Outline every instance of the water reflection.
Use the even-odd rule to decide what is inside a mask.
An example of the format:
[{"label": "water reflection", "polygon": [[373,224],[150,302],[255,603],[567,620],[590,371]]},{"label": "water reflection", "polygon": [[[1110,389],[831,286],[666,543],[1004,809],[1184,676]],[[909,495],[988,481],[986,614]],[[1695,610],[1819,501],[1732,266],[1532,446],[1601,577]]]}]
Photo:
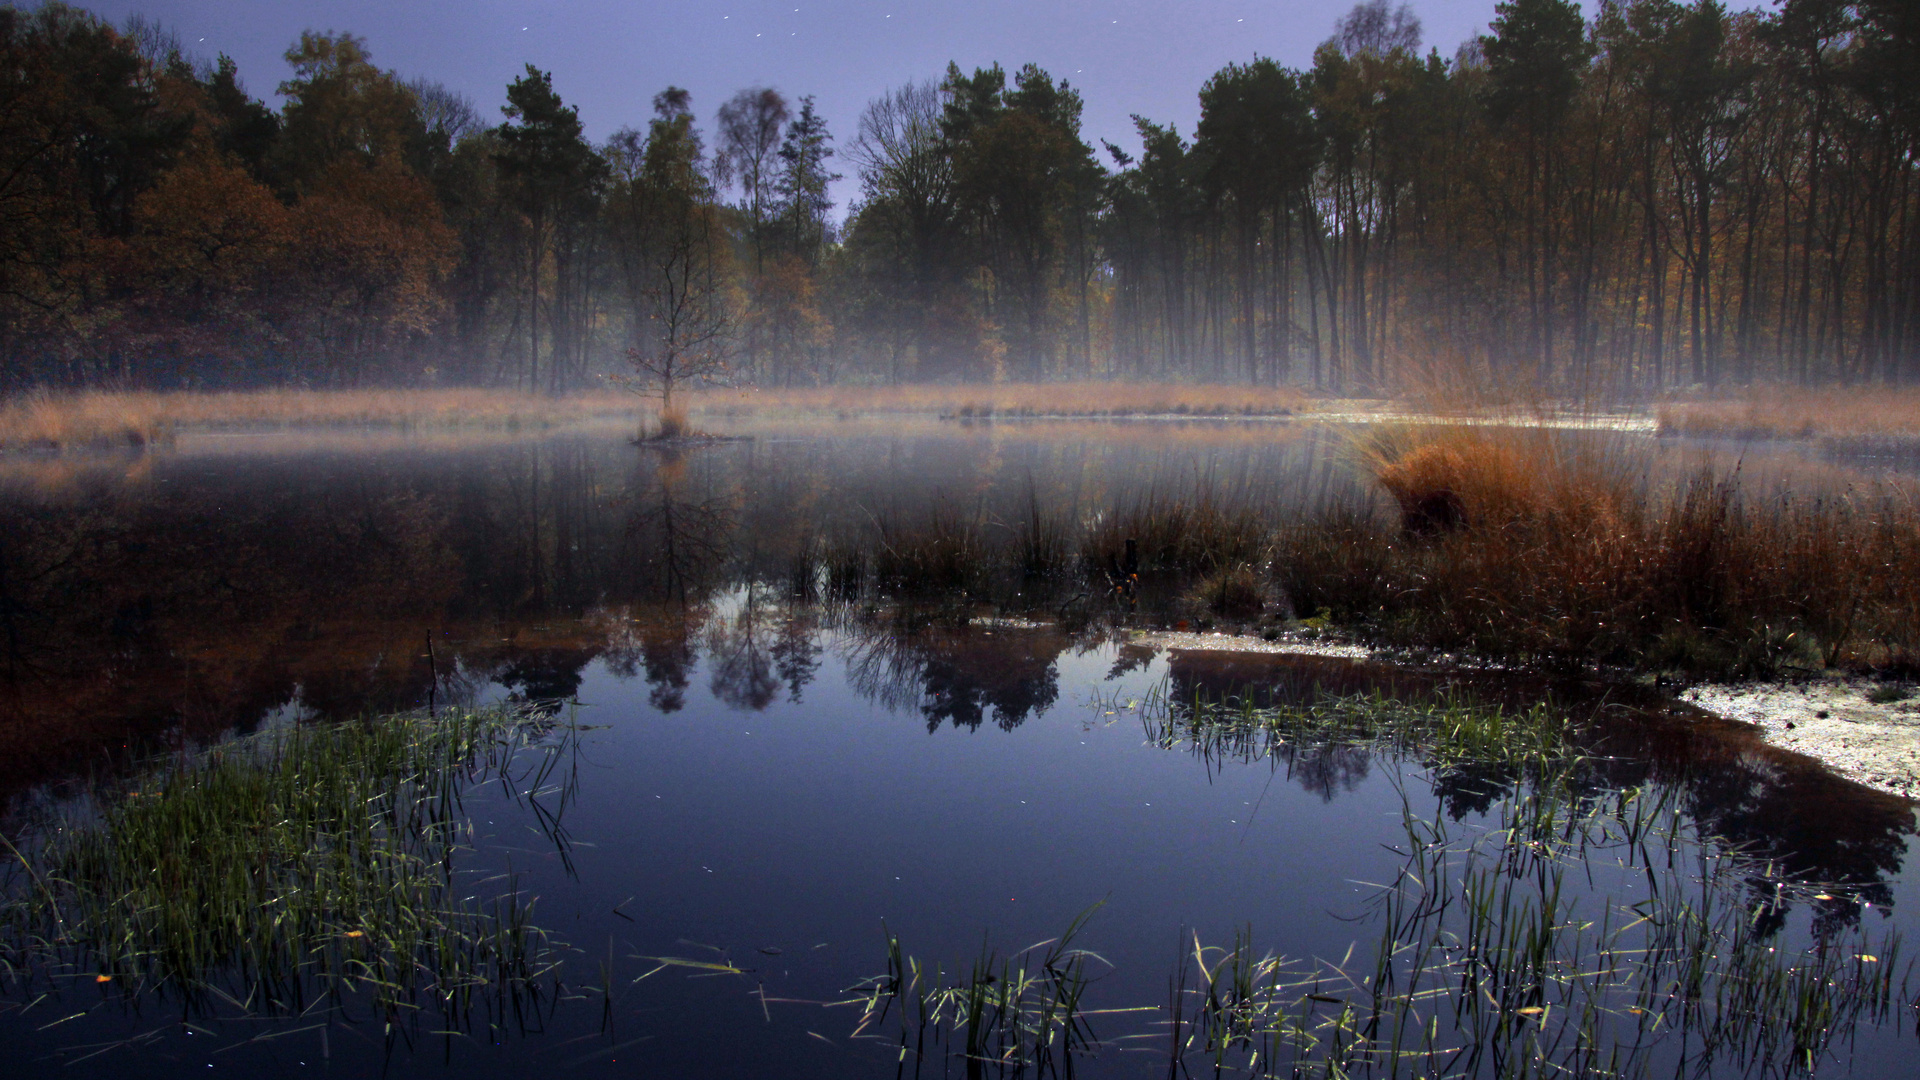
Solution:
[{"label": "water reflection", "polygon": [[[1592,792],[1660,785],[1679,790],[1686,815],[1703,831],[1776,868],[1774,874],[1833,885],[1816,923],[1849,923],[1870,907],[1886,908],[1917,822],[1910,801],[1851,783],[1804,756],[1769,746],[1750,728],[1727,722],[1643,688],[1497,672],[1435,672],[1346,659],[1195,651],[1174,653],[1169,664],[1170,700],[1175,703],[1244,699],[1259,704],[1309,705],[1329,695],[1382,695],[1409,701],[1463,701],[1522,708],[1548,700],[1572,719],[1575,740],[1585,753],[1579,773]],[[1371,752],[1351,745],[1289,745],[1273,749],[1277,761],[1298,784],[1329,799],[1366,778]],[[1523,783],[1519,770],[1478,763],[1447,763],[1434,769],[1434,789],[1446,813],[1456,820],[1480,816]],[[1763,929],[1783,925],[1787,907],[1770,899],[1771,880],[1755,883],[1754,907]]]},{"label": "water reflection", "polygon": [[949,723],[956,728],[977,729],[990,717],[997,728],[1008,731],[1053,705],[1060,698],[1055,660],[1075,642],[1056,628],[905,627],[856,623],[851,626],[846,647],[849,682],[856,691],[895,712],[920,714],[931,733]]},{"label": "water reflection", "polygon": [[[870,577],[827,556],[847,537],[944,506],[973,506],[987,529],[1023,520],[1032,499],[1074,516],[1203,479],[1219,497],[1272,506],[1325,496],[1352,483],[1325,442],[1306,436],[1192,445],[1007,438],[978,433],[950,439],[767,440],[666,455],[608,439],[568,438],[429,454],[408,451],[164,458],[55,485],[0,485],[0,793],[84,771],[166,741],[250,730],[285,709],[337,717],[504,695],[535,702],[575,698],[596,662],[617,678],[644,680],[652,709],[680,711],[697,679],[726,707],[751,712],[805,699],[829,649],[841,655],[853,691],[928,728],[1014,729],[1063,700],[1061,658],[1110,644],[1114,618],[1080,599],[1068,625],[1046,579],[1009,581],[961,601],[908,610],[875,595]],[[1473,692],[1520,701],[1551,694],[1581,710],[1595,786],[1681,783],[1698,820],[1802,874],[1849,885],[1857,897],[1883,903],[1914,823],[1907,803],[1858,788],[1733,728],[1617,688],[1478,679]],[[1433,694],[1457,691],[1447,677],[1341,662],[1207,657],[1189,652],[1171,660],[1174,698],[1239,689],[1293,699],[1325,691]],[[1280,763],[1294,782],[1330,801],[1366,781],[1375,765],[1363,749],[1290,747]],[[1514,777],[1458,769],[1437,778],[1450,814],[1476,815],[1505,793]],[[1109,679],[1150,670],[1156,651],[1120,643],[1111,656]]]}]

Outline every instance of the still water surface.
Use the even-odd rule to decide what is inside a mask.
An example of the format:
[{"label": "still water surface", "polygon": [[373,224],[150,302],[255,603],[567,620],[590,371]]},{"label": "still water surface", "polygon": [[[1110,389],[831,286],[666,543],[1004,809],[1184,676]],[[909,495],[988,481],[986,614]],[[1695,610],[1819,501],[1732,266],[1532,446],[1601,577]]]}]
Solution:
[{"label": "still water surface", "polygon": [[[1359,489],[1337,446],[1308,429],[1277,438],[1203,429],[1175,438],[1001,430],[769,437],[664,456],[592,435],[482,446],[192,439],[173,454],[6,476],[4,716],[0,717],[0,777],[16,820],[145,754],[308,718],[502,700],[568,700],[560,715],[579,725],[560,837],[495,785],[472,795],[474,891],[509,869],[538,901],[534,919],[578,952],[543,1000],[452,1038],[345,1012],[324,1024],[126,1004],[90,985],[0,1004],[0,1029],[15,1060],[117,1076],[314,1074],[827,1077],[894,1074],[893,1047],[851,1038],[858,1010],[824,1005],[884,967],[883,926],[920,958],[962,968],[987,944],[1004,954],[1053,935],[1098,903],[1080,944],[1102,955],[1090,1006],[1157,1006],[1192,939],[1224,945],[1247,924],[1260,951],[1333,959],[1372,938],[1367,897],[1399,867],[1403,807],[1472,824],[1501,786],[1354,748],[1292,751],[1251,763],[1150,746],[1134,703],[1161,689],[1299,697],[1315,687],[1433,695],[1437,678],[1342,661],[1173,653],[1129,643],[1128,626],[1161,616],[1074,600],[1080,586],[1027,580],[909,614],[866,593],[841,596],[795,564],[857,530],[960,509],[1008,524],[1037,502],[1084,516],[1157,492],[1207,490],[1273,514]],[[1920,906],[1910,879],[1913,810],[1634,691],[1510,678],[1469,680],[1478,695],[1518,703],[1554,696],[1596,733],[1596,784],[1673,784],[1691,820],[1797,876],[1836,884],[1836,900],[1779,915],[1783,943],[1858,921],[1898,927]],[[1827,1072],[1906,1076],[1912,1019],[1862,1032]],[[1148,1040],[1109,1043],[1082,1075],[1165,1076],[1165,1051]],[[645,974],[658,956],[727,959],[747,975]],[[1105,1037],[1155,1030],[1150,1016],[1099,1021]],[[608,957],[617,979],[610,1021],[594,986]]]}]

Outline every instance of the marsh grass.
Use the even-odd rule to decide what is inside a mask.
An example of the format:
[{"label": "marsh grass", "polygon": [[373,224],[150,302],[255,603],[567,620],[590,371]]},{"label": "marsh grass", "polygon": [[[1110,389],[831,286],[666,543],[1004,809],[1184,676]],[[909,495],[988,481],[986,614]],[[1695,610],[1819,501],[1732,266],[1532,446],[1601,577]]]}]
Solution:
[{"label": "marsh grass", "polygon": [[994,417],[1107,417],[1152,416],[1215,417],[1288,416],[1310,407],[1306,395],[1292,388],[1264,388],[1230,385],[1122,382],[1083,382],[1051,384],[993,383],[858,387],[701,389],[687,395],[691,408],[701,415],[735,417],[928,413],[960,419],[990,419]]},{"label": "marsh grass", "polygon": [[1175,1057],[1198,1056],[1265,1075],[1648,1075],[1684,1067],[1728,1075],[1809,1074],[1858,1024],[1886,1024],[1910,999],[1911,965],[1902,968],[1898,933],[1874,939],[1855,925],[1822,931],[1796,946],[1772,930],[1771,912],[1826,896],[1826,884],[1782,878],[1773,868],[1692,828],[1675,787],[1593,792],[1583,781],[1582,756],[1568,720],[1548,705],[1518,710],[1452,702],[1411,705],[1386,699],[1328,696],[1312,704],[1257,708],[1240,701],[1174,703],[1155,695],[1140,712],[1150,741],[1207,757],[1272,758],[1285,746],[1350,745],[1418,762],[1433,776],[1457,769],[1506,774],[1510,787],[1482,823],[1421,816],[1403,791],[1404,865],[1366,904],[1380,931],[1370,958],[1301,962],[1252,953],[1250,931],[1228,948],[1195,948],[1182,964],[1170,1027]]},{"label": "marsh grass", "polygon": [[1809,389],[1796,387],[1763,389],[1732,399],[1667,403],[1657,409],[1658,429],[1662,434],[1745,439],[1905,440],[1910,443],[1920,440],[1920,392],[1912,388],[1863,386],[1848,388]]},{"label": "marsh grass", "polygon": [[1082,556],[1090,567],[1106,566],[1123,552],[1128,539],[1137,542],[1141,569],[1205,573],[1237,563],[1254,564],[1264,563],[1271,530],[1257,506],[1236,502],[1203,484],[1190,495],[1169,495],[1155,491],[1098,516],[1086,528],[1081,543]]},{"label": "marsh grass", "polygon": [[961,596],[982,592],[996,571],[1005,570],[1011,553],[1006,545],[990,534],[981,511],[949,501],[938,501],[921,512],[891,512],[873,516],[870,558],[873,578],[881,588],[913,594],[947,594]]},{"label": "marsh grass", "polygon": [[986,945],[963,976],[957,971],[951,979],[939,964],[928,965],[905,953],[897,936],[886,933],[887,971],[853,988],[861,1013],[853,1038],[883,1038],[896,1045],[902,1073],[911,1059],[915,1076],[937,1056],[944,1076],[948,1062],[957,1057],[968,1076],[1074,1075],[1074,1056],[1090,1053],[1098,1044],[1091,1022],[1098,1013],[1145,1010],[1088,1010],[1082,1003],[1090,981],[1089,962],[1106,965],[1102,957],[1073,945],[1095,908],[1078,916],[1062,935],[1003,957]]},{"label": "marsh grass", "polygon": [[[1296,961],[1253,953],[1250,931],[1226,948],[1195,946],[1180,970],[1169,1029],[1173,1055],[1262,1076],[1389,1076],[1648,1075],[1812,1076],[1865,1025],[1890,1025],[1908,1000],[1912,973],[1895,932],[1876,939],[1854,926],[1797,946],[1769,933],[1746,901],[1757,871],[1750,861],[1690,832],[1668,791],[1632,791],[1585,800],[1547,779],[1513,793],[1482,830],[1406,811],[1404,864],[1366,903],[1379,937],[1339,958]],[[1811,883],[1774,881],[1775,904],[1818,891]]]},{"label": "marsh grass", "polygon": [[159,764],[124,791],[99,793],[92,809],[61,811],[7,849],[13,861],[0,926],[6,976],[28,995],[95,982],[131,1003],[147,995],[176,1001],[189,1014],[302,1015],[317,1007],[356,1006],[402,1026],[426,1013],[443,1029],[463,1028],[477,1009],[501,1023],[540,994],[535,981],[557,970],[556,944],[531,922],[532,908],[510,873],[472,882],[457,868],[472,836],[462,802],[473,785],[494,781],[526,805],[565,853],[561,816],[572,795],[562,763],[568,728],[536,716],[499,711],[442,710],[438,716],[299,726],[229,742]]},{"label": "marsh grass", "polygon": [[1201,579],[1188,594],[1187,600],[1190,605],[1211,614],[1227,618],[1248,619],[1260,616],[1267,606],[1269,598],[1266,577],[1260,570],[1246,563],[1237,563],[1218,569]]},{"label": "marsh grass", "polygon": [[1039,609],[1071,595],[1072,602],[1118,599],[1130,607],[1140,572],[1155,574],[1167,585],[1183,587],[1182,578],[1212,573],[1218,602],[1235,613],[1258,612],[1269,592],[1263,570],[1269,531],[1252,506],[1234,506],[1206,491],[1190,500],[1147,497],[1086,518],[1066,508],[1048,506],[1030,489],[1025,499],[1004,517],[981,504],[940,498],[923,507],[876,510],[801,556],[839,599],[935,598],[954,603],[989,603]]},{"label": "marsh grass", "polygon": [[1899,671],[1920,669],[1920,493],[1899,481],[1836,482],[1828,475],[1801,489],[1793,478],[1755,479],[1740,466],[1657,461],[1627,436],[1474,426],[1376,426],[1347,454],[1355,467],[1377,479],[1377,492],[1281,500],[1198,481],[1187,491],[1160,487],[1086,511],[1076,504],[1048,504],[1032,490],[995,511],[987,502],[937,499],[926,507],[882,512],[836,534],[825,555],[837,596],[896,597],[1057,610],[1061,618],[1135,618],[1145,600],[1147,619],[1241,619],[1273,613],[1325,620],[1347,633],[1382,645],[1444,651],[1515,664],[1767,678],[1834,667]]},{"label": "marsh grass", "polygon": [[1304,704],[1258,705],[1251,698],[1170,700],[1163,686],[1149,693],[1138,709],[1148,743],[1163,749],[1185,748],[1211,761],[1234,760],[1246,763],[1273,759],[1282,747],[1348,746],[1420,758],[1428,769],[1442,769],[1462,764],[1516,768],[1542,773],[1558,771],[1578,757],[1571,740],[1572,730],[1565,714],[1545,703],[1525,709],[1497,708],[1463,700],[1405,702],[1377,694],[1353,696],[1323,694]]},{"label": "marsh grass", "polygon": [[[1816,926],[1798,939],[1773,914],[1831,898],[1822,883],[1794,879],[1690,826],[1677,788],[1595,792],[1580,784],[1580,757],[1563,719],[1550,709],[1502,710],[1459,703],[1412,706],[1377,698],[1328,698],[1309,706],[1255,708],[1242,702],[1171,702],[1156,694],[1139,710],[1150,742],[1209,756],[1271,757],[1287,745],[1350,745],[1417,758],[1428,768],[1508,769],[1507,792],[1482,816],[1466,820],[1419,814],[1404,787],[1398,864],[1367,893],[1356,922],[1373,927],[1338,956],[1291,958],[1256,951],[1250,926],[1226,946],[1207,946],[1196,935],[1176,966],[1165,1007],[1087,1009],[1084,988],[1015,979],[1025,995],[1011,995],[989,964],[950,984],[888,937],[888,972],[864,984],[863,1032],[894,1015],[902,1063],[965,1037],[967,1061],[994,1075],[1073,1075],[1073,1058],[1160,1046],[1169,1057],[1169,1075],[1245,1075],[1265,1077],[1805,1076],[1849,1052],[1865,1027],[1904,1024],[1914,982],[1897,931],[1875,936],[1853,924]],[[1149,1018],[1147,1029],[1099,1038],[1091,1021],[1130,1015]],[[1044,1031],[1068,1054],[1041,1054]],[[983,998],[1007,1002],[997,1010],[961,1006]],[[1064,1003],[1081,1010],[1081,1023],[1060,1011]]]},{"label": "marsh grass", "polygon": [[420,390],[284,390],[191,392],[90,391],[71,393],[38,391],[0,401],[0,448],[141,445],[166,441],[183,430],[239,428],[361,427],[427,430],[471,428],[516,430],[549,428],[594,419],[632,416],[635,407],[631,397],[610,392],[557,398],[502,390],[462,389]]},{"label": "marsh grass", "polygon": [[1274,564],[1296,610],[1329,613],[1389,643],[1458,650],[1520,662],[1589,663],[1767,676],[1794,667],[1911,665],[1920,638],[1920,510],[1911,491],[1891,483],[1810,494],[1750,481],[1737,466],[1660,475],[1616,443],[1567,440],[1552,433],[1474,428],[1433,428],[1382,431],[1359,454],[1397,505],[1390,517],[1356,505],[1331,505],[1279,531]]}]

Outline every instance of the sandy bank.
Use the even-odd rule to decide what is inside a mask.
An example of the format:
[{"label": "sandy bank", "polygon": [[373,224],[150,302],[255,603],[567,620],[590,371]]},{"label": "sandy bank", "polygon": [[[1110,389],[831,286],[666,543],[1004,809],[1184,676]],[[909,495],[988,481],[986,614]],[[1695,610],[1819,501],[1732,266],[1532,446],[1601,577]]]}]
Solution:
[{"label": "sandy bank", "polygon": [[[1752,725],[1768,744],[1815,759],[1838,774],[1863,785],[1906,798],[1920,800],[1920,693],[1899,701],[1872,701],[1868,696],[1877,690],[1884,694],[1888,684],[1865,679],[1822,678],[1799,683],[1698,684],[1679,693],[1678,700],[1721,718]],[[1199,632],[1155,632],[1132,635],[1130,642],[1171,650],[1216,651],[1299,655],[1392,662],[1393,656],[1356,645],[1283,637],[1271,641],[1255,636]]]},{"label": "sandy bank", "polygon": [[1860,679],[1821,679],[1803,683],[1710,684],[1683,691],[1681,700],[1723,717],[1749,723],[1760,729],[1768,743],[1816,758],[1837,772],[1864,785],[1909,798],[1920,798],[1920,696],[1893,702],[1869,701],[1869,693],[1887,684]]}]

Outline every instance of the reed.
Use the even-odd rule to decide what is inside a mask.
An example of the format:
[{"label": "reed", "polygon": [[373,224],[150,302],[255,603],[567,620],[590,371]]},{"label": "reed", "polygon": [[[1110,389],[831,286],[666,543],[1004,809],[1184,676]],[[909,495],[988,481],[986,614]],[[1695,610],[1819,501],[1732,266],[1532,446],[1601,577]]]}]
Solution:
[{"label": "reed", "polygon": [[1098,569],[1121,557],[1129,540],[1136,542],[1140,569],[1205,573],[1236,564],[1261,565],[1267,560],[1270,529],[1259,509],[1249,504],[1236,505],[1206,485],[1189,495],[1169,495],[1153,490],[1130,504],[1118,506],[1089,522],[1081,541],[1081,553],[1089,568]]},{"label": "reed", "polygon": [[[1691,826],[1678,790],[1664,787],[1597,793],[1580,782],[1580,757],[1562,718],[1547,708],[1515,711],[1451,703],[1411,706],[1386,700],[1330,697],[1310,705],[1255,709],[1244,702],[1173,702],[1158,693],[1140,706],[1149,739],[1166,747],[1264,756],[1293,743],[1346,743],[1478,770],[1518,767],[1504,794],[1480,820],[1421,815],[1404,787],[1398,867],[1364,902],[1362,920],[1373,928],[1339,956],[1292,958],[1256,952],[1250,926],[1226,946],[1208,946],[1195,936],[1173,973],[1166,1007],[1088,1008],[1080,987],[1057,990],[1004,966],[950,985],[888,937],[888,972],[863,984],[862,1032],[896,1015],[901,1064],[964,1038],[968,1065],[991,1064],[999,1075],[1072,1075],[1072,1061],[1039,1054],[1042,1030],[1083,1058],[1155,1045],[1167,1048],[1169,1075],[1231,1074],[1261,1077],[1813,1075],[1868,1028],[1902,1025],[1914,983],[1897,931],[1874,935],[1855,923],[1817,925],[1803,938],[1780,932],[1768,911],[1834,901],[1835,886],[1790,878]],[[1029,994],[1020,1006],[995,1011],[967,1004],[1004,991],[1008,970]],[[1099,1039],[1091,1023],[1101,1017],[1152,1019],[1147,1029]]]},{"label": "reed", "polygon": [[971,420],[1036,417],[1283,417],[1306,411],[1311,405],[1303,392],[1287,387],[1264,388],[1233,385],[1132,382],[1079,382],[1051,384],[993,383],[857,387],[700,389],[687,394],[690,409],[705,416],[752,417],[926,413]]},{"label": "reed", "polygon": [[[1875,937],[1854,926],[1797,946],[1762,932],[1744,900],[1757,868],[1688,831],[1667,794],[1636,790],[1588,804],[1549,784],[1514,792],[1485,831],[1466,831],[1445,818],[1406,813],[1405,863],[1367,905],[1380,934],[1371,945],[1340,958],[1296,961],[1253,953],[1248,932],[1228,948],[1195,947],[1182,971],[1170,1024],[1176,1061],[1195,1057],[1257,1076],[1548,1075],[1812,1075],[1862,1027],[1892,1023],[1909,995],[1912,965],[1901,965],[1898,934]],[[1775,896],[1811,896],[1817,884],[1777,881]]]},{"label": "reed", "polygon": [[1920,439],[1920,390],[1908,387],[1865,386],[1818,389],[1796,387],[1764,388],[1730,399],[1665,403],[1657,409],[1658,430],[1663,434],[1746,439],[1834,439],[1877,438]]},{"label": "reed", "polygon": [[146,995],[178,1000],[189,1014],[225,1005],[267,1016],[297,1015],[353,997],[395,1017],[433,1013],[447,1029],[464,1025],[477,1002],[520,1004],[558,964],[555,943],[531,922],[532,908],[510,875],[464,885],[456,868],[471,832],[461,804],[471,785],[498,777],[532,807],[544,828],[565,843],[558,819],[569,799],[552,720],[500,711],[443,710],[438,716],[305,726],[241,739],[159,764],[124,791],[98,791],[92,806],[61,812],[9,847],[15,858],[0,919],[0,947],[12,977],[29,985],[97,981],[131,1002]]},{"label": "reed", "polygon": [[141,445],[165,441],[185,430],[236,428],[361,427],[413,429],[544,429],[595,419],[633,416],[636,407],[630,396],[607,392],[557,398],[511,391],[474,389],[318,390],[281,389],[257,391],[187,392],[90,391],[70,393],[37,391],[0,402],[0,448]]},{"label": "reed", "polygon": [[1005,545],[991,536],[980,512],[942,501],[919,513],[887,513],[872,519],[871,563],[874,580],[880,588],[911,594],[940,594],[959,598],[983,592],[995,571],[1004,568],[1008,553]]},{"label": "reed", "polygon": [[1061,935],[1004,958],[985,944],[964,977],[949,980],[940,965],[928,965],[905,953],[897,936],[886,933],[887,970],[852,989],[862,1010],[853,1038],[880,1032],[891,1016],[898,1028],[885,1038],[896,1045],[902,1073],[911,1058],[916,1076],[937,1054],[944,1075],[947,1064],[957,1057],[968,1076],[1074,1075],[1074,1056],[1090,1053],[1098,1045],[1091,1024],[1094,1014],[1082,1005],[1089,983],[1088,962],[1105,963],[1098,955],[1072,945],[1097,906],[1079,915]]},{"label": "reed", "polygon": [[1912,665],[1920,639],[1920,506],[1906,488],[1886,483],[1811,495],[1747,480],[1738,466],[1661,476],[1616,444],[1562,439],[1549,432],[1452,428],[1403,430],[1376,437],[1361,455],[1399,511],[1388,518],[1356,505],[1334,505],[1280,530],[1274,565],[1297,611],[1326,613],[1385,643],[1459,650],[1520,662],[1599,663],[1762,676],[1794,667]]}]

